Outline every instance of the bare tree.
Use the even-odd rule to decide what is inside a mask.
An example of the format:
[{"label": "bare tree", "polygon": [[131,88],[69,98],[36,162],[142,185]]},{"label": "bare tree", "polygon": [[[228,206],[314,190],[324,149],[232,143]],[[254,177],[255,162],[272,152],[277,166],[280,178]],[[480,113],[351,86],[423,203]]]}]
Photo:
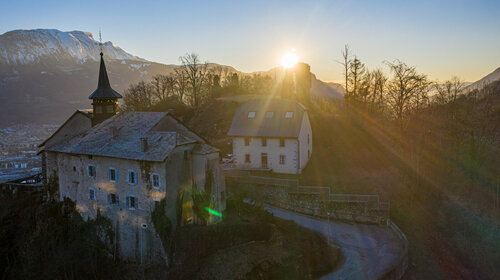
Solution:
[{"label": "bare tree", "polygon": [[133,84],[126,90],[123,98],[124,102],[123,109],[130,111],[149,111],[154,103],[153,96],[154,96],[153,91],[151,84],[146,83],[142,81],[137,84]]},{"label": "bare tree", "polygon": [[392,73],[392,77],[387,86],[387,95],[389,104],[392,108],[397,119],[402,120],[406,111],[410,109],[412,98],[420,92],[426,89],[429,84],[427,76],[424,74],[420,74],[416,71],[415,67],[411,67],[400,61],[397,60],[391,63],[386,61]]},{"label": "bare tree", "polygon": [[186,73],[183,69],[179,68],[174,70],[174,78],[176,82],[174,89],[178,98],[180,102],[184,103],[184,97],[187,91],[188,85],[188,78]]},{"label": "bare tree", "polygon": [[198,108],[202,102],[203,96],[203,91],[206,87],[204,86],[209,82],[207,78],[207,73],[208,63],[202,63],[198,55],[194,53],[184,55],[179,58],[182,64],[181,68],[185,73],[187,77],[187,82],[189,86],[189,92],[191,104],[194,108]]},{"label": "bare tree", "polygon": [[376,108],[375,107],[379,110],[383,110],[385,100],[384,99],[384,93],[386,86],[387,81],[388,79],[382,70],[378,69],[377,69],[373,71],[372,70],[373,84],[371,96],[371,102],[372,108]]},{"label": "bare tree", "polygon": [[343,49],[342,52],[343,61],[339,63],[344,67],[345,88],[346,93],[345,94],[348,98],[350,94],[349,89],[349,83],[348,85],[350,74],[349,76],[350,70],[351,61],[350,56],[350,49],[348,45],[346,44]]},{"label": "bare tree", "polygon": [[364,75],[366,70],[364,64],[355,56],[353,60],[350,62],[349,73],[349,77],[351,77],[347,80],[351,83],[352,87],[352,96],[357,99],[360,99],[360,95],[359,91],[361,80],[362,79]]},{"label": "bare tree", "polygon": [[435,100],[438,104],[444,104],[452,102],[455,102],[458,97],[461,93],[463,89],[463,82],[459,77],[454,76],[449,80],[445,81],[445,83],[441,84],[435,83],[434,87],[437,92]]},{"label": "bare tree", "polygon": [[164,75],[158,74],[154,76],[153,75],[151,82],[155,97],[161,102],[162,102],[167,99],[168,95],[166,93],[166,76]]}]

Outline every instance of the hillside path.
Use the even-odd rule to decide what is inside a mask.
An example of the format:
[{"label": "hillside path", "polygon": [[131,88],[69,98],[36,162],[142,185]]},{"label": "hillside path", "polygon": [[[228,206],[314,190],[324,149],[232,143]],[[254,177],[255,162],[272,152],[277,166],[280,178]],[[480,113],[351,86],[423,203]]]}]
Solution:
[{"label": "hillside path", "polygon": [[[388,228],[384,226],[360,224],[350,224],[331,220],[330,225],[331,242],[342,249],[345,260],[337,270],[320,278],[321,279],[377,279],[395,266],[398,262],[403,251],[403,244],[396,234]],[[297,213],[286,210],[265,204],[265,209],[275,216],[283,219],[295,221],[299,225],[311,229],[320,233],[327,237],[328,235],[328,221]]]}]

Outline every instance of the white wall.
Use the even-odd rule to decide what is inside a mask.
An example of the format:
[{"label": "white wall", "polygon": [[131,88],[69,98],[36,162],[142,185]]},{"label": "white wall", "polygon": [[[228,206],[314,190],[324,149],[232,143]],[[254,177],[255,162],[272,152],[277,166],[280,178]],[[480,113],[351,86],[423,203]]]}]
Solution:
[{"label": "white wall", "polygon": [[[304,112],[301,128],[299,135],[300,151],[300,170],[304,169],[309,161],[308,152],[309,150],[309,156],[312,156],[312,141],[313,143],[312,135],[312,131],[310,123],[307,112]],[[309,138],[309,145],[308,142],[308,136]]]},{"label": "white wall", "polygon": [[[237,168],[250,168],[254,169],[258,168],[262,168],[261,155],[263,153],[267,153],[268,157],[268,167],[277,173],[283,173],[296,174],[298,171],[298,158],[297,139],[289,138],[285,138],[285,147],[280,147],[280,138],[267,138],[267,145],[262,147],[262,137],[251,137],[250,140],[249,146],[245,146],[245,137],[233,137],[233,161]],[[283,165],[279,163],[280,155],[285,155],[285,164]],[[245,163],[245,154],[250,154],[250,163]]]}]

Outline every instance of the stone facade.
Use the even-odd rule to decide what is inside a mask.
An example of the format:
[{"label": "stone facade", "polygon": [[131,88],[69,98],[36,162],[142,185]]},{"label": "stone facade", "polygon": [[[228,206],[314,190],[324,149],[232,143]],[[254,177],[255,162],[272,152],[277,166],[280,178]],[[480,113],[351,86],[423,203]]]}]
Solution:
[{"label": "stone facade", "polygon": [[[95,217],[98,211],[112,220],[116,236],[115,245],[117,255],[126,260],[151,263],[167,260],[161,241],[155,232],[151,219],[151,214],[155,207],[155,203],[162,199],[166,199],[166,214],[174,226],[177,224],[177,194],[181,191],[188,193],[193,185],[201,190],[205,190],[207,167],[211,164],[216,167],[211,169],[209,175],[213,176],[211,191],[212,199],[217,202],[217,210],[221,212],[225,209],[225,200],[225,185],[218,164],[219,157],[217,152],[204,155],[190,153],[194,145],[187,145],[178,147],[172,151],[165,162],[151,162],[96,156],[82,155],[73,155],[47,151],[45,155],[47,174],[57,174],[59,178],[59,191],[60,199],[69,198],[76,202],[77,209],[85,219]],[[183,215],[183,223],[196,220],[192,211],[186,211]],[[152,174],[158,175],[160,187],[156,188],[152,186]],[[129,172],[134,172],[138,175],[136,183],[127,180]],[[111,181],[107,173],[110,168],[116,170],[116,180]],[[131,207],[128,197],[134,197],[135,207]],[[93,166],[96,174],[89,174],[89,166]],[[111,194],[115,195],[116,202],[111,201]],[[216,222],[215,217],[209,222]]]}]

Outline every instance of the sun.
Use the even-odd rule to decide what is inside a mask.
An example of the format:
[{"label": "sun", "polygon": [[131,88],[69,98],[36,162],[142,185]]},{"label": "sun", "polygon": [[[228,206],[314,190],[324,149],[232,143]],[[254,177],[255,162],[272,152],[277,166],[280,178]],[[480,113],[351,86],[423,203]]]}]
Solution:
[{"label": "sun", "polygon": [[292,48],[291,51],[284,54],[281,59],[281,65],[285,68],[290,68],[294,66],[298,61],[298,59],[294,48]]}]

